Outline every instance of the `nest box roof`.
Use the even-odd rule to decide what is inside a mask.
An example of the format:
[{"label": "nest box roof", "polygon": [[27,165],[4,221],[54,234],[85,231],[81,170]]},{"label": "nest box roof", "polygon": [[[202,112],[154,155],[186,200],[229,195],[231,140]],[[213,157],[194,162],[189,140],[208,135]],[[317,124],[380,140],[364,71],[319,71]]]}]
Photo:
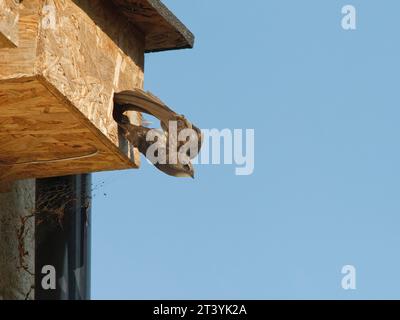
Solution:
[{"label": "nest box roof", "polygon": [[153,52],[177,49],[192,48],[194,44],[194,36],[178,18],[159,0],[112,0],[121,12],[145,34],[145,52]]}]

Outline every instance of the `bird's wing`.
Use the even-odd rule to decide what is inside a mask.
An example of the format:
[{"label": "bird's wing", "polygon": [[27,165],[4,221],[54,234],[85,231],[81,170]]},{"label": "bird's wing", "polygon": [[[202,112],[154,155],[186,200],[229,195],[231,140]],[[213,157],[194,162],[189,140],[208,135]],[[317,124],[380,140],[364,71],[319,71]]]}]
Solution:
[{"label": "bird's wing", "polygon": [[151,129],[146,127],[134,125],[127,123],[119,123],[119,125],[124,131],[126,139],[133,145],[138,148],[141,153],[146,156],[148,148],[155,142],[155,138],[160,144],[160,149],[166,149],[167,142],[167,138],[165,135],[164,131],[160,130],[159,134],[152,140],[147,140],[148,132],[156,129]]},{"label": "bird's wing", "polygon": [[196,157],[202,146],[203,138],[201,131],[183,116],[170,109],[169,107],[153,94],[144,91],[140,89],[134,89],[115,93],[114,98],[115,105],[114,113],[116,118],[121,116],[124,111],[133,111],[146,113],[158,118],[164,131],[168,132],[169,124],[170,121],[178,121],[178,132],[184,128],[194,129],[197,135],[198,141],[197,152],[189,157],[193,158]]},{"label": "bird's wing", "polygon": [[124,91],[114,94],[114,102],[118,105],[122,112],[127,111],[127,110],[141,112],[149,114],[159,119],[162,123],[162,124],[168,128],[169,121],[177,120],[178,114],[176,113],[167,106],[159,99],[153,95],[140,89],[136,89],[132,90]]}]

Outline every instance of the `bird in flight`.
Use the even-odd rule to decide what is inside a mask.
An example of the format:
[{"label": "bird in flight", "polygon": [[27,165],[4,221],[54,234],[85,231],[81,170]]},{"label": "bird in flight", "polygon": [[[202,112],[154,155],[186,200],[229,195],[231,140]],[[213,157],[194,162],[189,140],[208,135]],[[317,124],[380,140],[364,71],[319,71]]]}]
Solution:
[{"label": "bird in flight", "polygon": [[[128,141],[138,148],[139,151],[150,160],[157,169],[171,176],[178,177],[190,177],[194,178],[194,168],[190,160],[196,157],[200,150],[202,144],[203,138],[201,131],[182,115],[178,114],[167,106],[159,99],[152,94],[139,89],[135,89],[114,94],[114,118],[122,129]],[[161,129],[157,130],[143,126],[135,125],[130,122],[128,117],[123,114],[127,111],[131,111],[142,112],[153,116],[160,120]],[[186,140],[182,141],[178,140],[180,133],[184,130]],[[154,161],[153,157],[149,157],[149,151],[157,159],[164,159],[164,161]],[[170,150],[177,150],[175,154]],[[173,122],[176,126],[170,126]],[[154,149],[154,143],[158,145]],[[149,139],[150,135],[154,139]]]}]

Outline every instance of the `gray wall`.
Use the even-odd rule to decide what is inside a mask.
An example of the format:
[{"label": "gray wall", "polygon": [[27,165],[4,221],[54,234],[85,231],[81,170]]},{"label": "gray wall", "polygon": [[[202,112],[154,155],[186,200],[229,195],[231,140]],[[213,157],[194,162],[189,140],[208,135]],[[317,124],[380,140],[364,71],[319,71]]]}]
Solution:
[{"label": "gray wall", "polygon": [[35,208],[35,180],[25,180],[14,183],[9,191],[10,192],[0,193],[0,299],[34,299],[34,293],[33,286],[34,284],[34,255],[35,251],[34,232],[35,221],[33,216]]}]

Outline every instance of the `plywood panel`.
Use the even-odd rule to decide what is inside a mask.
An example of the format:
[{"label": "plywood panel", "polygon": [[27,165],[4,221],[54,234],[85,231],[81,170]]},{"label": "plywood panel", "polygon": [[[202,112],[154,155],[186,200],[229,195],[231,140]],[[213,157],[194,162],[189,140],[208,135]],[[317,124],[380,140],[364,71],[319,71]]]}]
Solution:
[{"label": "plywood panel", "polygon": [[112,0],[123,14],[145,34],[145,52],[152,52],[188,48],[192,48],[194,43],[194,36],[178,18],[159,0]]},{"label": "plywood panel", "polygon": [[18,26],[19,12],[18,8],[19,4],[19,0],[0,0],[0,48],[15,48],[18,44]]},{"label": "plywood panel", "polygon": [[123,156],[117,148],[113,149],[107,139],[103,140],[100,133],[93,129],[86,119],[80,117],[79,113],[71,112],[71,107],[55,96],[42,84],[43,80],[36,78],[21,78],[18,83],[14,81],[0,81],[0,181],[37,177],[45,177],[108,170],[126,169],[135,167],[134,163],[130,161],[128,157]]},{"label": "plywood panel", "polygon": [[119,91],[131,88],[143,88],[144,46],[143,35],[134,28],[127,20],[110,2],[96,0],[88,1],[81,0],[79,1],[47,1],[45,5],[52,6],[56,18],[54,27],[42,27],[40,31],[39,54],[39,73],[69,102],[116,146],[125,151],[131,148],[126,139],[118,135],[118,127],[112,116],[114,91]]},{"label": "plywood panel", "polygon": [[19,5],[19,9],[15,8],[12,12],[13,17],[19,13],[18,34],[18,44],[17,48],[0,48],[0,79],[9,79],[27,76],[31,76],[35,74],[36,52],[40,18],[39,13],[42,7],[39,0],[32,0],[28,1],[24,1]]}]

